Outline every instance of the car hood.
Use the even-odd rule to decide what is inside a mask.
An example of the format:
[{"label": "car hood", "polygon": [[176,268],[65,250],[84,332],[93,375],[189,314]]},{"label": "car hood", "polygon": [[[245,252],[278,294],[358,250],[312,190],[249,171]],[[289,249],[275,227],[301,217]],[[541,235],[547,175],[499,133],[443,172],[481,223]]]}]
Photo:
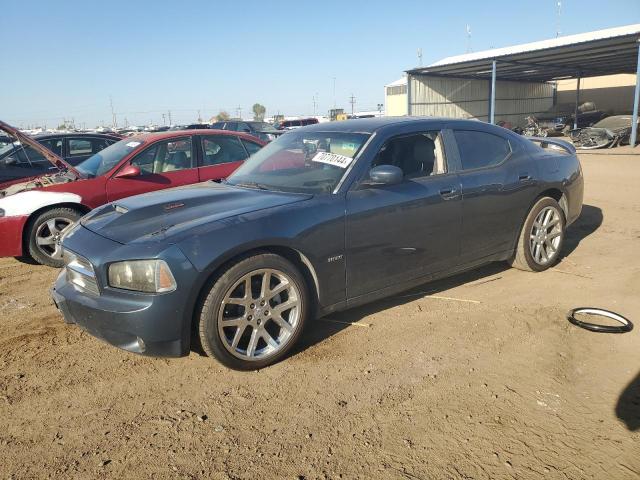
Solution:
[{"label": "car hood", "polygon": [[41,154],[52,164],[59,169],[71,172],[77,177],[82,177],[76,169],[66,162],[59,156],[36,141],[36,140],[17,129],[4,122],[0,121],[0,129],[12,137],[15,138],[23,144],[28,145]]},{"label": "car hood", "polygon": [[127,198],[106,205],[93,211],[82,219],[81,224],[86,228],[104,237],[122,244],[162,241],[195,228],[201,225],[243,214],[293,203],[309,199],[312,195],[275,192],[238,187],[210,182],[159,191]]}]

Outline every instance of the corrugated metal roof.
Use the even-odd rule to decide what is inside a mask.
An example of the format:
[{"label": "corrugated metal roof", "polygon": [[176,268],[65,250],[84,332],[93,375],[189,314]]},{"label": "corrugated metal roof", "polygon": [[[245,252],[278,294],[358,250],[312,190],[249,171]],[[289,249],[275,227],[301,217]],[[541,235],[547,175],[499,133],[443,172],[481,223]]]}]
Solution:
[{"label": "corrugated metal roof", "polygon": [[640,23],[627,26],[612,28],[524,44],[472,53],[445,58],[428,66],[409,70],[411,74],[440,75],[473,78],[487,78],[491,76],[491,63],[494,59],[499,62],[498,78],[508,80],[547,81],[561,77],[568,78],[580,75],[584,77],[620,73],[634,73],[637,65],[638,41],[640,37]]}]

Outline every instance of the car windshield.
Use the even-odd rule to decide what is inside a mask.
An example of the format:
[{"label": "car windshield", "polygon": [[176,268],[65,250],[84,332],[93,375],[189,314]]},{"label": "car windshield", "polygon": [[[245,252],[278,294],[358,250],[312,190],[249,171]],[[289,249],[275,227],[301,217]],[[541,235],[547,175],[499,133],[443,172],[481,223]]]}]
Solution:
[{"label": "car windshield", "polygon": [[266,122],[248,122],[251,127],[256,131],[263,132],[277,131],[272,125]]},{"label": "car windshield", "polygon": [[631,128],[632,120],[632,116],[612,116],[604,119],[598,122],[593,126],[596,128],[605,128],[610,129],[627,128]]},{"label": "car windshield", "polygon": [[113,168],[126,156],[144,142],[140,140],[132,139],[124,139],[100,151],[75,167],[77,170],[91,178],[103,175]]},{"label": "car windshield", "polygon": [[358,133],[325,132],[297,130],[289,132],[266,146],[253,155],[233,174],[228,178],[227,183],[234,185],[271,190],[304,193],[329,193],[333,191],[370,135]]}]

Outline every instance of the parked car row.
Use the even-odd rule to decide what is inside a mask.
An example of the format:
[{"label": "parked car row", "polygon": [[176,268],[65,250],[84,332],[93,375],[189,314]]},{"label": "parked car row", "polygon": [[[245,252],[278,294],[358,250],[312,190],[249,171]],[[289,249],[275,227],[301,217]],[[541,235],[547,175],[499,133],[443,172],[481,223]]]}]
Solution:
[{"label": "parked car row", "polygon": [[245,160],[263,146],[265,142],[244,133],[206,130],[191,130],[144,134],[124,139],[114,143],[74,166],[42,144],[0,121],[0,129],[17,139],[21,147],[37,154],[48,164],[47,174],[26,181],[5,186],[0,193],[0,256],[27,256],[41,264],[60,267],[63,263],[60,241],[64,232],[84,214],[103,204],[138,194],[211,180],[220,180],[228,176]]}]

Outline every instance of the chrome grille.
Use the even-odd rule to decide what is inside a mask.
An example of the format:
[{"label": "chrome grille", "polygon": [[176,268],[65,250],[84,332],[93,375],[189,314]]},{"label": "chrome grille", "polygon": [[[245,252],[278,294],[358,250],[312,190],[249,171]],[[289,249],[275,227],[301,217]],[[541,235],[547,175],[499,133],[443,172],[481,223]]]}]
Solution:
[{"label": "chrome grille", "polygon": [[85,258],[66,249],[63,254],[64,256],[67,281],[79,289],[96,296],[100,295],[100,292],[96,278],[95,272],[91,263]]}]

